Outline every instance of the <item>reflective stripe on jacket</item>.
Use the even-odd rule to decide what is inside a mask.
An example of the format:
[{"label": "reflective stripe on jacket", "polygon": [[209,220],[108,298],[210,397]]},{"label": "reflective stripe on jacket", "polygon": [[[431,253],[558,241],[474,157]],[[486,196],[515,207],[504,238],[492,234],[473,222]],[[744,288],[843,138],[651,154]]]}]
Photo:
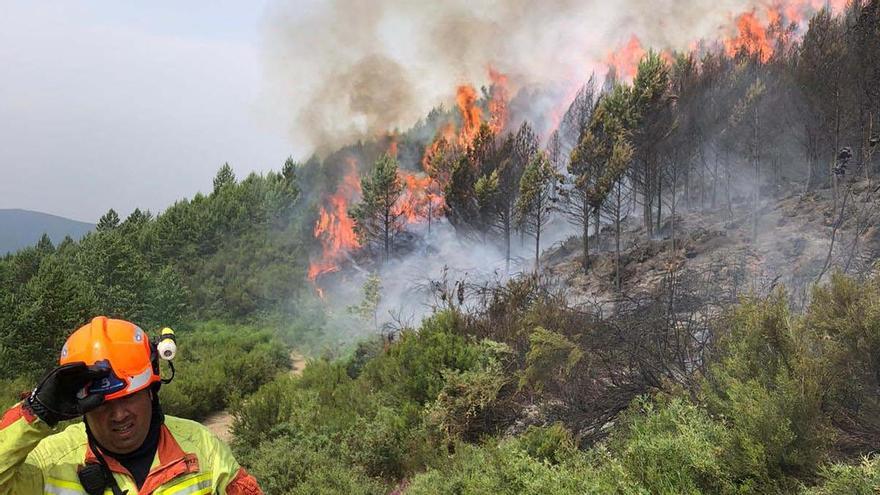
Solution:
[{"label": "reflective stripe on jacket", "polygon": [[[109,456],[104,456],[121,490],[128,491],[128,495],[206,495],[215,494],[238,495],[263,495],[254,478],[237,464],[228,446],[198,423],[166,415],[154,461],[142,488],[138,490],[132,477],[123,466]],[[0,495],[87,495],[77,476],[79,468],[96,459],[88,446],[84,425],[80,423],[72,425],[57,433],[30,413],[19,404],[7,411],[0,421]]]}]

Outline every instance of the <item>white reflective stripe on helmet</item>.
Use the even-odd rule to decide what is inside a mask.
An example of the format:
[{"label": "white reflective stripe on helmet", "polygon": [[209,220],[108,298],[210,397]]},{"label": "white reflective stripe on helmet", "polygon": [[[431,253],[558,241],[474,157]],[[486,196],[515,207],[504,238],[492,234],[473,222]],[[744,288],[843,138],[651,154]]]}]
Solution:
[{"label": "white reflective stripe on helmet", "polygon": [[59,480],[52,478],[47,478],[44,484],[44,493],[50,495],[87,495],[83,487],[79,484],[75,482]]},{"label": "white reflective stripe on helmet", "polygon": [[213,493],[212,484],[212,476],[211,472],[204,472],[171,486],[161,488],[153,492],[156,495],[209,495]]},{"label": "white reflective stripe on helmet", "polygon": [[130,392],[142,387],[147,384],[148,384],[152,376],[152,367],[147,367],[144,372],[131,378],[127,391]]}]

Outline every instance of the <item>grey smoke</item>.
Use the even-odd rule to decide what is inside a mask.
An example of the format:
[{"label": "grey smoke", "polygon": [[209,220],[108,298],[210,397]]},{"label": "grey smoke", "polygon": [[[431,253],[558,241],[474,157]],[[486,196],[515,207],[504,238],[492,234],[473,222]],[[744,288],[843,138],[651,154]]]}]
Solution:
[{"label": "grey smoke", "polygon": [[646,47],[684,49],[697,39],[714,39],[733,28],[733,16],[763,3],[758,0],[622,0],[617,2],[558,0],[537,3],[518,0],[479,2],[460,0],[427,3],[386,0],[367,2],[339,0],[304,6],[293,0],[279,0],[268,8],[264,41],[264,61],[268,84],[266,98],[289,109],[292,140],[318,151],[327,151],[360,138],[373,138],[385,131],[408,128],[434,106],[452,101],[457,84],[487,85],[487,69],[490,65],[509,75],[513,91],[526,87],[578,87],[591,72],[604,73],[603,59],[636,34]]}]

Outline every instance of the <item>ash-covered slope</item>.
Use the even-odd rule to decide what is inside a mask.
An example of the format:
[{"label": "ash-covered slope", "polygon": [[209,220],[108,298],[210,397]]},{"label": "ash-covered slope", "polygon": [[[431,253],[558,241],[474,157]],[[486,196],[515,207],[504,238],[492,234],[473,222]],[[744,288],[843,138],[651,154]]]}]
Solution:
[{"label": "ash-covered slope", "polygon": [[877,227],[878,203],[877,184],[862,180],[842,187],[836,208],[831,188],[807,192],[790,190],[764,200],[757,212],[746,200],[704,209],[680,207],[674,222],[668,218],[661,226],[660,235],[652,239],[647,238],[640,218],[629,217],[622,223],[620,263],[621,286],[619,292],[615,286],[615,240],[613,226],[605,226],[599,236],[591,236],[591,257],[586,273],[582,265],[581,240],[575,237],[544,253],[546,269],[568,288],[574,302],[610,304],[630,295],[653,290],[670,275],[687,273],[705,281],[716,292],[735,296],[750,292],[764,294],[781,284],[788,288],[794,305],[799,308],[805,304],[811,284],[837,271],[855,275],[867,274],[880,254],[880,232]]}]

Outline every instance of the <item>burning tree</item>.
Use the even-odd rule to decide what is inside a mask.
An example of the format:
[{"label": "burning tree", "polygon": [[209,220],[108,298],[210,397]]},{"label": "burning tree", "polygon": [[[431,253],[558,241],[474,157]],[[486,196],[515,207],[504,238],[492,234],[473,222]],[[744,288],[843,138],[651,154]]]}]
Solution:
[{"label": "burning tree", "polygon": [[[662,212],[662,163],[661,158],[662,144],[672,130],[672,114],[669,110],[670,101],[667,97],[669,81],[669,68],[663,59],[656,53],[650,52],[639,64],[638,72],[632,86],[632,98],[634,114],[638,123],[634,128],[632,141],[634,148],[636,166],[633,170],[634,184],[641,189],[643,200],[643,217],[645,228],[649,236],[653,236],[656,227],[659,231]],[[656,218],[652,207],[656,198]]]},{"label": "burning tree", "polygon": [[485,165],[495,168],[478,179],[474,187],[477,194],[478,203],[488,219],[488,227],[501,236],[505,249],[506,271],[509,271],[511,252],[511,238],[515,224],[515,206],[519,192],[521,179],[525,169],[538,151],[538,139],[528,122],[524,122],[515,135],[508,134],[502,145],[496,150],[496,156]]},{"label": "burning tree", "polygon": [[474,235],[485,239],[491,224],[497,178],[497,173],[493,179],[498,157],[495,135],[487,123],[480,126],[476,136],[467,149],[466,153],[460,157],[453,167],[450,179],[444,190],[445,196],[447,218],[457,231],[466,235]]},{"label": "burning tree", "polygon": [[403,227],[403,223],[399,220],[404,213],[396,206],[403,192],[403,185],[398,174],[398,164],[397,160],[386,154],[376,161],[371,173],[361,179],[361,187],[363,195],[362,201],[349,209],[349,215],[354,222],[354,230],[362,244],[367,244],[373,242],[380,242],[383,247],[383,256],[386,262],[391,255],[393,238]]}]

